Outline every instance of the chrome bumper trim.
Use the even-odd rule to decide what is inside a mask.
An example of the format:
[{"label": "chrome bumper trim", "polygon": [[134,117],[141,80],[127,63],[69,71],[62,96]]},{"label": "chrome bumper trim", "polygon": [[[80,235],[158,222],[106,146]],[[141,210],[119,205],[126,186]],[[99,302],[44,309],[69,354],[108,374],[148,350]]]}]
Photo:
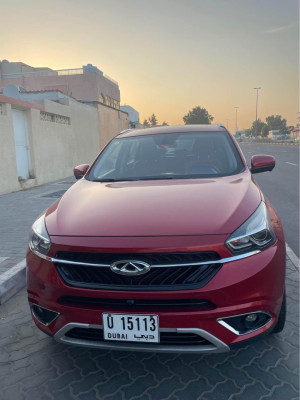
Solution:
[{"label": "chrome bumper trim", "polygon": [[[151,265],[151,268],[155,268],[157,267],[161,268],[168,267],[192,266],[203,265],[222,264],[232,262],[250,257],[257,254],[261,252],[260,250],[256,250],[251,252],[230,257],[217,260],[193,263],[171,264],[161,264],[163,265],[157,264]],[[30,247],[31,250],[38,256],[48,261],[55,263],[74,265],[78,265],[98,267],[110,267],[110,264],[101,264],[78,262],[60,259],[50,257],[42,254]],[[139,254],[142,255],[142,253]],[[117,257],[117,252],[116,255]]]},{"label": "chrome bumper trim", "polygon": [[[225,317],[219,318],[217,320],[218,323],[230,331],[238,336],[242,336],[253,332],[258,330],[266,326],[272,322],[272,316],[269,312],[265,311],[257,310],[259,311],[254,311],[246,313],[233,315]],[[249,329],[247,332],[243,333],[240,332],[235,329],[230,325],[226,322],[223,320],[227,320],[225,319],[230,318],[242,316],[247,315],[252,313],[255,313],[253,314],[260,313],[265,314],[269,316],[270,318],[270,320],[268,321],[263,325],[257,328],[253,329]]]},{"label": "chrome bumper trim", "polygon": [[[38,322],[45,326],[48,326],[58,318],[60,314],[59,312],[45,307],[41,306],[40,305],[35,303],[29,302],[30,309],[33,316]],[[57,314],[47,323],[43,323],[38,317],[34,311],[33,307],[34,305],[42,308],[48,311],[50,311]]]},{"label": "chrome bumper trim", "polygon": [[198,335],[211,342],[211,345],[198,346],[196,345],[187,346],[171,345],[162,345],[142,343],[117,342],[101,341],[97,342],[85,340],[70,338],[64,335],[70,330],[77,327],[82,328],[97,328],[101,329],[103,325],[76,323],[68,323],[63,327],[54,335],[54,339],[61,343],[86,347],[93,348],[116,350],[151,352],[180,353],[221,353],[230,351],[229,346],[208,332],[197,328],[160,328],[159,331],[164,332],[191,333]]}]

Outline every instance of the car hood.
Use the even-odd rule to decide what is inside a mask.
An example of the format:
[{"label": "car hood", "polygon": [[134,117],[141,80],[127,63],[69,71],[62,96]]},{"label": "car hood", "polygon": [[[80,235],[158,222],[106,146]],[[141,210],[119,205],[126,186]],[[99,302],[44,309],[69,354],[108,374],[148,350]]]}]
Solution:
[{"label": "car hood", "polygon": [[231,233],[245,221],[254,211],[262,200],[260,191],[253,181],[250,173],[247,169],[243,174],[212,179],[200,179],[152,181],[141,181],[106,183],[94,182],[83,179],[74,184],[61,198],[49,208],[46,214],[46,226],[49,234],[55,236],[173,236],[196,235],[227,234]]}]

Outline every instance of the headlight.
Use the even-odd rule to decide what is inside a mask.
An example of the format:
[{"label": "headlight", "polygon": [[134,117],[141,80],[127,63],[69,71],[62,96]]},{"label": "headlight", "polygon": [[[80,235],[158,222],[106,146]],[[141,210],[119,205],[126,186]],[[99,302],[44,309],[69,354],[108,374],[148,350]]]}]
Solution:
[{"label": "headlight", "polygon": [[265,203],[261,202],[261,203],[254,213],[229,237],[225,243],[230,250],[234,254],[239,254],[254,250],[261,250],[268,247],[274,243],[276,238],[274,233],[272,227],[267,209]]},{"label": "headlight", "polygon": [[32,229],[30,237],[30,247],[33,252],[43,254],[41,255],[45,255],[47,254],[51,244],[50,238],[47,232],[45,224],[45,216],[44,214],[38,218],[34,223],[32,226]]}]

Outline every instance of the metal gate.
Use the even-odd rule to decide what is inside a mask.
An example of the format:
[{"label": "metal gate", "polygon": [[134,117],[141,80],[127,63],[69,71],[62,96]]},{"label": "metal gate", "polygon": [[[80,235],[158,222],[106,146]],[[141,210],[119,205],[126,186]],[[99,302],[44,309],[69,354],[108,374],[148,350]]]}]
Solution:
[{"label": "metal gate", "polygon": [[28,179],[29,177],[30,165],[30,161],[28,144],[28,140],[27,125],[26,116],[24,112],[20,110],[12,109],[13,126],[15,143],[16,157],[16,161],[17,167],[18,177],[22,179]]}]

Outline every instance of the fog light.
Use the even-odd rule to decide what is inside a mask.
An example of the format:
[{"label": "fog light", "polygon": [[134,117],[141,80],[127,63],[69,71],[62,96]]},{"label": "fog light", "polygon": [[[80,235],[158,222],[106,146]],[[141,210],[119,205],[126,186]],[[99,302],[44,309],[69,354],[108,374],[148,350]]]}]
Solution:
[{"label": "fog light", "polygon": [[53,322],[59,315],[59,313],[45,308],[34,304],[32,304],[31,307],[32,312],[34,317],[41,323],[46,326]]},{"label": "fog light", "polygon": [[245,317],[244,322],[245,327],[250,329],[254,327],[255,326],[258,319],[258,315],[253,313],[251,314],[249,314]]},{"label": "fog light", "polygon": [[258,311],[258,312],[227,317],[217,320],[220,324],[229,330],[238,335],[243,335],[254,331],[261,328],[270,322],[272,318],[270,314],[262,311]]},{"label": "fog light", "polygon": [[248,314],[245,319],[246,322],[255,322],[257,319],[257,315],[255,314]]}]

